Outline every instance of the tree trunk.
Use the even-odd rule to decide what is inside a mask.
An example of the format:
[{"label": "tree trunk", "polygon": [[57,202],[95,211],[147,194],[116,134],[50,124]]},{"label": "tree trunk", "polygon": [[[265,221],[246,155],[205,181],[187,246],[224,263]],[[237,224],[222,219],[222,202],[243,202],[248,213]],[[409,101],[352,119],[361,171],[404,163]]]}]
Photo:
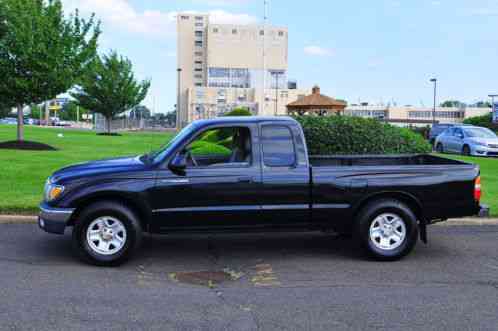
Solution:
[{"label": "tree trunk", "polygon": [[109,136],[111,133],[111,123],[112,117],[106,117],[106,120],[107,132]]},{"label": "tree trunk", "polygon": [[24,141],[24,125],[23,106],[20,104],[18,104],[17,107],[17,141]]}]

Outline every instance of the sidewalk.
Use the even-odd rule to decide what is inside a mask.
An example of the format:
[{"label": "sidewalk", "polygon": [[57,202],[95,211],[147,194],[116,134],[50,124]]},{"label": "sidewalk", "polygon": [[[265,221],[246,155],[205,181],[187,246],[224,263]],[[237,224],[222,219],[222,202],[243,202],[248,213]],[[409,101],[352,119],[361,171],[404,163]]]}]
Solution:
[{"label": "sidewalk", "polygon": [[[437,223],[436,226],[445,226],[468,225],[498,225],[498,218],[479,218],[474,218],[451,219],[445,222]],[[15,215],[0,215],[0,224],[24,224],[37,223],[37,216]]]}]

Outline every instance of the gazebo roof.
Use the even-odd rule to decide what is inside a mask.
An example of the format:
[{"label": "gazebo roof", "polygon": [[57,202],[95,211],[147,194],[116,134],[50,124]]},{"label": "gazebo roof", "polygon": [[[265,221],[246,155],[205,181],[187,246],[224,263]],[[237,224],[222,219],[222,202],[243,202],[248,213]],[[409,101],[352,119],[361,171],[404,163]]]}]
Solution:
[{"label": "gazebo roof", "polygon": [[319,109],[335,109],[340,108],[344,109],[347,105],[345,102],[329,97],[320,93],[320,88],[316,85],[312,90],[312,94],[306,96],[298,100],[287,105],[288,108],[298,108],[300,109],[305,108],[310,109],[314,108]]}]

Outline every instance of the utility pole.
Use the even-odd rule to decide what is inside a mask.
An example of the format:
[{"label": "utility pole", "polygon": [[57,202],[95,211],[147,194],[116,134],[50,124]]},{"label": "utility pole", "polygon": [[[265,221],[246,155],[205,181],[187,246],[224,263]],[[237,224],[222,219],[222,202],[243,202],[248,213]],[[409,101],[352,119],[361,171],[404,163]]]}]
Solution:
[{"label": "utility pole", "polygon": [[262,98],[262,102],[261,107],[262,113],[258,114],[260,115],[264,115],[264,110],[266,102],[266,74],[267,76],[266,69],[266,38],[267,32],[268,8],[268,1],[264,0],[264,9],[263,30],[263,53],[262,51],[263,57],[263,79]]},{"label": "utility pole", "polygon": [[437,85],[437,79],[435,78],[433,78],[429,81],[434,83],[434,95],[433,107],[432,118],[433,126],[436,122],[436,103]]},{"label": "utility pole", "polygon": [[498,123],[498,116],[496,108],[495,99],[495,97],[498,97],[498,94],[490,94],[489,97],[491,97],[492,101],[492,122],[494,123]]},{"label": "utility pole", "polygon": [[176,117],[176,127],[178,131],[181,127],[180,117],[181,109],[180,105],[181,103],[181,73],[182,69],[178,67],[177,71],[178,75],[177,80],[177,98]]},{"label": "utility pole", "polygon": [[279,84],[278,86],[279,80],[279,74],[280,74],[277,70],[275,73],[276,78],[275,95],[275,114],[273,115],[277,116],[278,112],[278,94]]}]

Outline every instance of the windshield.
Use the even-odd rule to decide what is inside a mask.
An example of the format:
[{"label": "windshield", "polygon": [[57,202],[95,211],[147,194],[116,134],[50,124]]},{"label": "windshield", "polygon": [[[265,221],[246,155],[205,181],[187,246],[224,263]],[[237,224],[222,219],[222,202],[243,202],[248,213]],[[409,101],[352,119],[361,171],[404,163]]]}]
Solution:
[{"label": "windshield", "polygon": [[176,143],[182,140],[187,136],[194,130],[195,126],[193,123],[191,123],[183,129],[175,136],[168,142],[163,146],[157,150],[151,152],[147,155],[147,159],[152,161],[154,162],[159,161],[164,158],[164,156],[170,152],[171,147],[176,145]]},{"label": "windshield", "polygon": [[496,134],[490,130],[485,128],[467,128],[463,131],[465,132],[467,136],[471,137],[480,138],[497,138]]}]

